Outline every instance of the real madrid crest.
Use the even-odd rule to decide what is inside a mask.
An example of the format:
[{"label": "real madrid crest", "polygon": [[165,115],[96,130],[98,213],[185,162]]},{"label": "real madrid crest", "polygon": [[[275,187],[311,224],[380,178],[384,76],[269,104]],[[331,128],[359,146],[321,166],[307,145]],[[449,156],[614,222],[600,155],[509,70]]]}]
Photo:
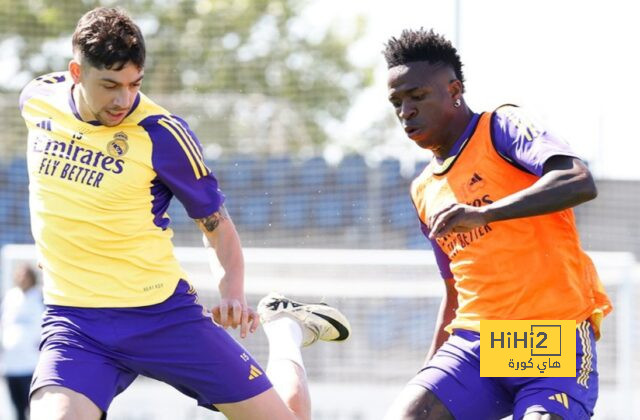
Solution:
[{"label": "real madrid crest", "polygon": [[107,148],[107,152],[113,157],[120,157],[124,156],[127,152],[129,147],[127,142],[129,137],[123,132],[118,132],[113,135],[113,140],[108,143]]}]

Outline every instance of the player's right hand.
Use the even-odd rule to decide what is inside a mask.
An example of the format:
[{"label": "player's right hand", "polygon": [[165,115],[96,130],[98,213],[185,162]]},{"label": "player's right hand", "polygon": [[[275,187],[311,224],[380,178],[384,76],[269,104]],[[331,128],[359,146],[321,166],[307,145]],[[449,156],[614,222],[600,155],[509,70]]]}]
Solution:
[{"label": "player's right hand", "polygon": [[467,232],[477,227],[486,225],[488,222],[485,212],[488,207],[476,207],[459,203],[454,203],[433,214],[429,220],[428,225],[430,232],[429,238],[434,239],[453,232]]},{"label": "player's right hand", "polygon": [[245,302],[238,299],[228,298],[222,298],[219,304],[214,306],[211,311],[212,315],[214,321],[225,329],[229,327],[235,329],[240,327],[240,334],[241,338],[245,338],[247,334],[255,332],[259,324],[259,315],[250,307]]}]

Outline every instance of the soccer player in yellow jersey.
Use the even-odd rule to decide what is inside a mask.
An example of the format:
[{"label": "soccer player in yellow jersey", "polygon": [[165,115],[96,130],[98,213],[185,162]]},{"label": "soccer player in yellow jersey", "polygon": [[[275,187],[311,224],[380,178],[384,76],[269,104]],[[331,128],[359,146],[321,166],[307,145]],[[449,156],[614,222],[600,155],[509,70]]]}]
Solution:
[{"label": "soccer player in yellow jersey", "polygon": [[[300,347],[319,340],[340,341],[349,336],[349,323],[338,310],[327,305],[303,304],[275,294],[264,297],[255,313],[245,300],[243,258],[237,232],[223,204],[224,197],[211,170],[204,164],[201,145],[185,121],[162,108],[139,91],[144,76],[145,44],[138,26],[121,9],[97,8],[85,14],[79,21],[72,40],[74,57],[66,71],[35,78],[22,92],[19,104],[29,132],[27,157],[30,182],[30,206],[32,230],[43,275],[45,305],[40,356],[31,387],[31,419],[103,419],[113,398],[141,375],[164,381],[208,408],[219,410],[232,419],[309,419],[310,404]],[[219,284],[220,302],[209,312],[202,309],[173,253],[167,208],[175,195],[203,232],[205,241],[226,271]],[[224,330],[228,327],[240,328],[242,338],[256,329],[261,317],[270,347],[268,377],[249,353]]]},{"label": "soccer player in yellow jersey", "polygon": [[[389,99],[407,136],[422,148],[431,150],[435,157],[411,185],[411,196],[425,234],[430,238],[446,287],[433,342],[424,367],[404,389],[387,414],[387,419],[431,419],[490,420],[512,415],[515,420],[586,419],[592,415],[598,392],[595,340],[599,335],[600,320],[612,309],[591,261],[581,248],[571,208],[596,197],[596,187],[587,166],[570,150],[567,144],[533,122],[516,106],[503,106],[491,112],[474,113],[463,100],[464,80],[460,58],[451,43],[435,32],[422,30],[404,30],[400,37],[389,39],[384,53],[388,66]],[[576,378],[498,378],[480,377],[480,322],[484,320],[559,319],[576,321]]]}]

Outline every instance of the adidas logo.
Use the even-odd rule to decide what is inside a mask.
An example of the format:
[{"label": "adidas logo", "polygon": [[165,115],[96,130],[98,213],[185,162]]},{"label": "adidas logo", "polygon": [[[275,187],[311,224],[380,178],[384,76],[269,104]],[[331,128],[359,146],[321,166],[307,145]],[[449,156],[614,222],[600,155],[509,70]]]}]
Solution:
[{"label": "adidas logo", "polygon": [[281,304],[283,309],[286,309],[290,304],[292,308],[294,308],[299,307],[304,305],[289,300],[287,299],[279,299],[273,301],[266,305],[271,309],[275,311],[279,309],[278,308]]},{"label": "adidas logo", "polygon": [[548,398],[550,400],[556,401],[564,405],[564,406],[567,410],[569,407],[569,403],[567,395],[564,393],[560,393],[553,395]]},{"label": "adidas logo", "polygon": [[45,120],[43,120],[36,124],[36,126],[44,130],[51,131],[52,131],[52,127],[51,120],[49,119]]},{"label": "adidas logo", "polygon": [[483,178],[478,175],[475,171],[469,183],[469,186],[472,186],[477,183],[483,180]]},{"label": "adidas logo", "polygon": [[251,380],[252,380],[264,374],[263,373],[262,371],[252,364],[250,367],[250,373],[248,379]]}]

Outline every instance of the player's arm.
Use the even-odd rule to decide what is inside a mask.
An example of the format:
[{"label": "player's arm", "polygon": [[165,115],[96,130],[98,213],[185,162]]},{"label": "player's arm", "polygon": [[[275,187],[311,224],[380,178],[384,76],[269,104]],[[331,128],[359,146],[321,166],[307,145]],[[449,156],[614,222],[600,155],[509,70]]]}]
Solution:
[{"label": "player's arm", "polygon": [[567,156],[553,156],[545,163],[542,177],[530,187],[506,197],[491,204],[484,209],[485,217],[488,222],[540,215],[563,210],[593,199],[597,196],[597,190],[592,175],[584,163],[578,158]]},{"label": "player's arm", "polygon": [[219,282],[220,303],[211,310],[215,321],[224,327],[240,328],[241,337],[245,338],[248,332],[255,332],[259,322],[257,314],[247,305],[244,290],[244,260],[239,235],[225,207],[221,206],[219,210],[204,218],[196,219],[197,224],[203,233],[203,242],[208,251],[208,258],[215,261],[217,259],[225,272]]},{"label": "player's arm", "polygon": [[[257,328],[258,319],[256,315],[247,305],[244,293],[244,264],[240,242],[236,229],[223,205],[224,195],[219,189],[217,180],[204,161],[201,144],[186,122],[178,117],[166,115],[151,115],[139,123],[148,133],[153,143],[152,156],[152,163],[157,175],[153,188],[156,199],[154,205],[158,214],[162,214],[168,207],[172,195],[178,198],[185,208],[189,216],[194,219],[204,234],[204,244],[210,248],[210,258],[219,260],[225,272],[220,281],[219,288],[222,301],[212,309],[214,320],[224,327],[240,327],[243,338],[248,331],[252,332]],[[156,217],[159,227],[166,228],[169,220]]]},{"label": "player's arm", "polygon": [[[436,240],[430,239],[431,244],[440,274],[444,281],[445,287],[445,293],[443,296],[435,323],[433,339],[425,360],[425,365],[434,356],[437,351],[448,338],[450,334],[444,329],[454,320],[458,306],[458,297],[454,278],[450,268],[450,260],[440,247]],[[421,221],[420,225],[423,233],[426,237],[429,237],[429,228]]]},{"label": "player's arm", "polygon": [[451,232],[465,232],[492,222],[541,215],[566,209],[595,198],[598,193],[592,176],[586,165],[571,151],[568,144],[532,122],[518,108],[506,107],[495,112],[492,121],[494,143],[497,152],[504,158],[521,169],[539,177],[537,181],[529,187],[482,207],[474,207],[462,204],[454,204],[433,215],[429,222],[433,238]]},{"label": "player's arm", "polygon": [[435,214],[430,221],[431,233],[432,237],[437,237],[452,232],[465,232],[492,222],[541,215],[563,210],[593,199],[597,196],[597,190],[592,175],[584,163],[577,158],[568,156],[553,156],[545,163],[543,176],[529,187],[482,207],[475,207],[458,203],[450,206]]},{"label": "player's arm", "polygon": [[455,317],[456,310],[458,306],[457,292],[454,286],[455,282],[453,278],[444,280],[446,290],[441,302],[435,326],[433,339],[425,360],[425,363],[432,359],[436,352],[449,337],[449,333],[444,328],[451,323]]}]

